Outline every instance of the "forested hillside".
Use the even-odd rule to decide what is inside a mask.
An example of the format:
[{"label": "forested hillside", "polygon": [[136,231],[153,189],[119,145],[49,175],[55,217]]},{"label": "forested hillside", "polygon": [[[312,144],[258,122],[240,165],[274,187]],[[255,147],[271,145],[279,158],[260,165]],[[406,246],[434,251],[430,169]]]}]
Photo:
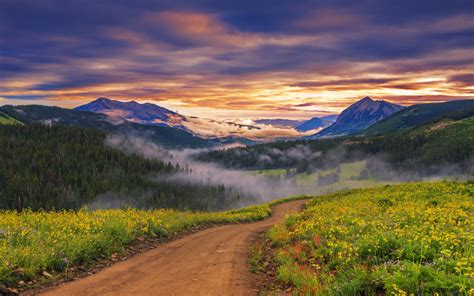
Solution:
[{"label": "forested hillside", "polygon": [[184,169],[156,160],[146,159],[133,154],[128,155],[120,151],[104,145],[106,134],[100,131],[75,127],[34,125],[25,126],[17,125],[0,125],[0,208],[21,210],[26,207],[34,209],[76,209],[84,205],[113,206],[134,206],[140,208],[166,207],[182,209],[202,209],[213,210],[232,207],[236,201],[241,202],[241,195],[223,186],[180,184],[166,181],[161,177]]},{"label": "forested hillside", "polygon": [[474,117],[469,118],[457,121],[448,119],[440,121],[434,124],[425,125],[406,133],[402,131],[387,136],[368,138],[368,140],[360,140],[353,145],[349,145],[351,151],[362,151],[369,155],[385,155],[385,159],[397,169],[412,171],[423,170],[428,174],[436,174],[440,166],[449,165],[456,165],[463,171],[469,173],[474,173],[473,169],[474,147]]},{"label": "forested hillside", "polygon": [[0,111],[0,124],[20,124],[22,123],[17,120],[8,115],[7,114]]},{"label": "forested hillside", "polygon": [[461,100],[457,101],[451,101],[439,103],[421,104],[414,105],[402,110],[392,116],[381,121],[360,132],[363,135],[375,135],[398,131],[401,129],[411,128],[432,122],[438,121],[442,119],[453,119],[457,120],[467,118],[474,115],[474,100]]},{"label": "forested hillside", "polygon": [[15,106],[7,105],[0,107],[0,111],[26,124],[37,124],[54,125],[59,124],[63,125],[97,129],[103,131],[117,134],[134,135],[144,137],[161,146],[169,148],[199,148],[211,146],[210,142],[183,130],[164,126],[150,126],[129,122],[119,118],[115,118],[104,115],[86,111],[81,111],[55,107],[37,105]]},{"label": "forested hillside", "polygon": [[[281,142],[257,145],[249,147],[207,152],[195,156],[199,161],[214,161],[226,167],[246,169],[296,168],[298,172],[309,172],[330,167],[334,167],[343,162],[368,159],[368,166],[374,158],[384,161],[397,171],[420,172],[424,175],[437,174],[441,168],[455,167],[460,171],[471,173],[474,154],[474,116],[461,120],[445,119],[413,129],[405,130],[380,136],[360,137],[350,137],[335,139],[307,140]],[[376,169],[374,164],[371,169]]]}]

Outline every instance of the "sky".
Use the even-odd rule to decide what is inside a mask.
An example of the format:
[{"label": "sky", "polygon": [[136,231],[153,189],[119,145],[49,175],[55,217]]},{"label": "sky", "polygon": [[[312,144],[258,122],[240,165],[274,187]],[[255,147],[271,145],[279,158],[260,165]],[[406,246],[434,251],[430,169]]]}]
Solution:
[{"label": "sky", "polygon": [[474,98],[474,0],[453,0],[449,1],[427,0],[314,1],[300,0],[191,0],[187,1],[173,0],[0,0],[0,104],[42,104],[74,107],[99,97],[155,103],[183,114],[212,118],[288,118],[301,119],[337,113],[355,101],[366,96],[405,105],[468,98]]}]

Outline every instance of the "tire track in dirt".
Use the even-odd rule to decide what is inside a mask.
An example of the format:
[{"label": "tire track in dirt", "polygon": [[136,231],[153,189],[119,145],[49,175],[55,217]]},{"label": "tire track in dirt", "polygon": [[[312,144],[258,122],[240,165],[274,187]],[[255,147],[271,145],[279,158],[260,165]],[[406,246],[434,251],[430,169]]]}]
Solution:
[{"label": "tire track in dirt", "polygon": [[42,295],[189,295],[256,295],[255,288],[258,284],[255,277],[249,270],[247,260],[249,247],[256,235],[284,218],[285,214],[302,210],[305,200],[284,203],[273,207],[273,213],[271,217],[265,220],[253,223],[225,225],[210,228],[162,245],[158,247],[135,256],[125,261],[120,262],[93,275],[46,290]]}]

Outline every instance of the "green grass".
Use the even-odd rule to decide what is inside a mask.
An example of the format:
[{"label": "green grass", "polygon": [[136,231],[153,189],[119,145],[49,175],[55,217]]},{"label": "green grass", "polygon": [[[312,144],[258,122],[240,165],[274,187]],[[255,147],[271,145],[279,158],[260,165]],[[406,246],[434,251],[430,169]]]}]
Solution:
[{"label": "green grass", "polygon": [[0,111],[0,124],[3,125],[19,124],[23,124],[21,122],[6,114]]},{"label": "green grass", "polygon": [[[351,180],[352,177],[357,177],[360,173],[366,166],[366,161],[356,161],[358,162],[346,163],[342,163],[340,166],[341,169],[340,174],[341,181],[346,180]],[[313,173],[301,173],[296,175],[296,180],[299,185],[310,185],[316,183],[318,174],[322,174],[325,175],[336,172],[336,168],[333,169],[323,170]],[[267,170],[261,170],[247,171],[247,173],[252,175],[275,176],[284,176],[288,170],[284,169],[269,169]],[[296,169],[290,169],[293,171]]]},{"label": "green grass", "polygon": [[249,251],[249,256],[248,261],[250,268],[251,272],[255,273],[256,272],[261,272],[265,271],[266,267],[264,255],[265,253],[264,244],[261,239],[258,239],[255,243],[250,246]]},{"label": "green grass", "polygon": [[284,176],[286,172],[286,170],[284,169],[269,169],[265,170],[259,170],[247,171],[248,174],[254,175],[273,176]]},{"label": "green grass", "polygon": [[274,245],[277,265],[277,276],[280,281],[293,287],[294,295],[416,295],[420,293],[426,295],[470,295],[474,292],[472,283],[474,268],[474,238],[472,234],[472,226],[474,222],[474,183],[437,182],[435,183],[409,183],[376,188],[345,191],[323,196],[319,196],[308,202],[305,210],[301,213],[290,215],[285,222],[270,229],[268,234]]},{"label": "green grass", "polygon": [[[301,173],[296,175],[296,181],[298,185],[303,186],[308,186],[316,184],[316,182],[318,178],[318,173],[309,173],[311,174],[305,173]],[[326,174],[332,171],[336,171],[334,170],[326,170],[322,173]]]},{"label": "green grass", "polygon": [[366,161],[364,160],[365,161],[361,161],[349,163],[343,163],[340,165],[341,169],[340,177],[341,181],[347,180],[351,180],[351,178],[356,177],[358,177],[362,170],[366,168]]},{"label": "green grass", "polygon": [[271,213],[271,207],[284,202],[306,198],[305,196],[295,196],[254,206],[223,212],[185,212],[173,210],[151,210],[147,211],[134,209],[120,210],[90,210],[49,212],[41,211],[34,212],[28,210],[21,213],[0,210],[0,284],[13,285],[20,280],[31,280],[43,271],[54,273],[67,271],[69,267],[79,264],[87,264],[103,256],[108,256],[116,252],[120,252],[131,242],[139,236],[169,238],[178,232],[209,223],[229,223],[255,221],[267,218]]},{"label": "green grass", "polygon": [[345,180],[341,181],[328,185],[318,187],[318,194],[327,194],[333,192],[344,190],[356,189],[371,188],[383,186],[396,183],[387,181],[370,180]]},{"label": "green grass", "polygon": [[[361,188],[367,188],[383,186],[389,184],[394,184],[394,182],[385,181],[381,181],[371,177],[367,180],[358,180],[356,179],[366,167],[366,160],[349,163],[340,163],[340,181],[329,185],[314,187],[317,183],[319,174],[325,175],[329,174],[333,174],[337,172],[336,168],[333,169],[323,170],[313,173],[302,173],[298,174],[294,177],[298,185],[312,190],[312,194],[325,194],[336,191]],[[271,169],[269,170],[264,170],[248,171],[248,173],[253,175],[274,176],[283,176],[287,173],[285,169]]]},{"label": "green grass", "polygon": [[[352,180],[357,177],[358,177],[362,170],[366,168],[366,160],[349,163],[340,163],[340,171],[339,175],[340,179],[340,186],[345,186],[344,181],[348,181]],[[298,174],[296,177],[297,182],[299,185],[306,186],[311,185],[316,183],[318,179],[318,175],[320,174],[324,175],[333,174],[337,172],[336,168],[333,169],[323,170],[311,174],[305,173]],[[354,182],[348,182],[349,185],[353,185]],[[374,181],[370,183],[378,183]]]}]

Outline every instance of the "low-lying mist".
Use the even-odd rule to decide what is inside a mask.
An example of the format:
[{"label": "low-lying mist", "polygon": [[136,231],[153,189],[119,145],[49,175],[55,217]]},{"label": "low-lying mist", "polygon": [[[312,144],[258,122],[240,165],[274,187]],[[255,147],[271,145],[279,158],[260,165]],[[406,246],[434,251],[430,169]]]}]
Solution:
[{"label": "low-lying mist", "polygon": [[[175,165],[179,165],[183,170],[168,176],[161,176],[155,177],[169,182],[173,182],[179,184],[212,185],[229,187],[239,191],[244,196],[250,197],[255,203],[284,197],[297,194],[311,193],[307,191],[302,191],[301,187],[291,180],[268,178],[264,176],[240,170],[227,169],[212,163],[204,163],[193,160],[192,155],[205,151],[207,149],[194,149],[166,150],[143,138],[126,136],[112,136],[106,139],[106,144],[110,146],[121,150],[127,153],[134,153],[147,158],[157,158],[165,162],[169,162]],[[242,203],[234,206],[244,206],[249,203],[248,199]],[[226,149],[226,147],[222,147],[219,149]]]},{"label": "low-lying mist", "polygon": [[[191,156],[207,151],[206,149],[192,149],[166,150],[160,147],[144,138],[133,136],[114,135],[106,139],[105,144],[128,153],[138,154],[146,158],[156,158],[180,167],[178,172],[168,175],[161,175],[153,177],[153,181],[170,183],[178,186],[191,184],[197,186],[222,186],[231,190],[237,197],[232,198],[232,203],[225,199],[215,201],[216,205],[212,209],[221,209],[236,208],[294,195],[309,194],[314,195],[327,193],[338,190],[381,185],[402,182],[429,180],[452,179],[463,180],[473,178],[462,174],[460,168],[455,165],[448,165],[430,168],[438,173],[430,174],[423,170],[402,173],[395,169],[381,156],[366,156],[356,153],[351,153],[349,158],[344,147],[339,145],[324,153],[312,150],[304,145],[299,145],[285,151],[274,148],[269,149],[259,155],[258,162],[269,164],[276,159],[280,162],[296,162],[300,164],[305,164],[306,175],[323,174],[318,180],[301,181],[296,179],[297,169],[287,169],[285,173],[280,172],[274,175],[259,174],[258,171],[247,171],[235,169],[228,169],[214,163],[197,161]],[[114,207],[133,206],[146,207],[146,199],[136,196],[127,199],[126,204],[113,199],[118,197],[110,192],[97,198],[96,202],[89,206],[94,207]],[[357,176],[353,176],[350,180],[339,181],[339,176],[328,174],[327,170],[339,170],[341,163],[350,163],[357,161],[365,161],[366,169]],[[234,150],[238,153],[246,153],[238,150]],[[368,182],[369,174],[372,182]],[[227,149],[226,146],[218,149]]]}]

